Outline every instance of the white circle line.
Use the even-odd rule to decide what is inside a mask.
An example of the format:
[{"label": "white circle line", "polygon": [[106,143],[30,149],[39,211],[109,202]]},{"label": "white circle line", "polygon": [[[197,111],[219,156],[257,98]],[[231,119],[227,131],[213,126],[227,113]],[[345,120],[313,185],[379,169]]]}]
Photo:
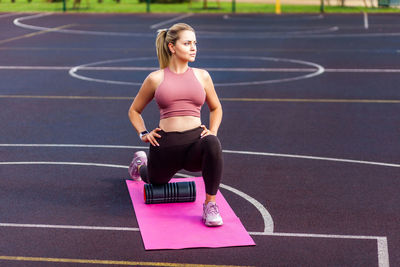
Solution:
[{"label": "white circle line", "polygon": [[264,228],[263,233],[273,233],[274,231],[274,224],[272,216],[264,206],[263,204],[262,204],[254,198],[247,194],[230,186],[220,183],[220,187],[232,192],[243,198],[252,204],[260,213],[263,219],[264,223]]},{"label": "white circle line", "polygon": [[[265,207],[260,203],[256,200],[250,196],[232,187],[225,185],[221,183],[220,187],[239,195],[241,197],[248,201],[255,206],[262,216],[264,224],[264,233],[272,233],[274,224],[271,216]],[[128,169],[128,166],[122,165],[109,164],[97,163],[73,162],[55,162],[41,161],[35,162],[0,162],[0,165],[59,165],[82,166],[91,166],[102,167],[121,168]],[[193,177],[188,175],[184,174],[177,173],[177,175],[184,177]]]},{"label": "white circle line", "polygon": [[[288,237],[301,237],[326,238],[349,239],[376,239],[377,241],[378,265],[384,267],[389,266],[389,255],[387,241],[386,237],[365,236],[347,235],[338,235],[316,234],[292,233],[273,233],[273,229],[266,229],[269,227],[273,227],[273,222],[271,217],[271,222],[265,221],[264,222],[265,227],[263,232],[249,232],[250,235],[254,235]],[[107,230],[130,231],[139,231],[139,228],[115,227],[82,226],[49,225],[27,224],[22,224],[0,223],[0,227],[14,227],[57,228],[74,229],[97,230]],[[93,163],[95,166],[110,167],[124,168],[128,168],[127,166],[106,164]],[[82,165],[87,166],[92,163],[85,163],[67,162],[63,162],[72,165]],[[263,205],[260,206],[262,207],[256,206],[257,209],[265,210],[268,215],[270,215]],[[265,213],[262,212],[263,218],[265,220],[270,218],[265,218]],[[222,184],[228,191],[231,188]],[[52,162],[51,164],[62,164],[60,163]],[[45,162],[41,162],[38,164],[46,164]],[[22,164],[21,162],[13,162],[15,163]],[[28,162],[27,164],[32,164],[32,162]],[[243,194],[251,198],[251,197],[241,192]],[[235,189],[234,193],[239,190]]]},{"label": "white circle line", "polygon": [[187,13],[189,14],[184,14],[180,16],[164,21],[160,22],[161,23],[154,24],[150,26],[150,29],[154,29],[167,24],[170,23],[181,20],[185,18],[190,17],[194,15],[193,13]]},{"label": "white circle line", "polygon": [[135,60],[143,60],[156,59],[153,57],[140,57],[138,58],[119,59],[115,60],[108,60],[90,63],[77,66],[74,67],[69,70],[69,75],[70,75],[75,78],[87,81],[94,82],[98,82],[110,84],[127,85],[140,85],[143,83],[133,82],[126,82],[109,80],[99,79],[92,78],[77,74],[78,70],[85,67],[96,66],[96,65],[112,63],[119,62],[123,62]]},{"label": "white circle line", "polygon": [[46,30],[44,31],[49,31],[49,30],[53,32],[64,33],[77,34],[86,35],[119,36],[125,36],[146,37],[154,37],[154,34],[148,33],[137,33],[115,32],[110,32],[88,31],[79,30],[61,29],[53,29],[53,28],[37,26],[21,23],[21,21],[52,15],[54,14],[52,13],[42,13],[40,14],[32,15],[30,16],[17,18],[13,20],[14,25],[24,28],[34,30],[41,31]]},{"label": "white circle line", "polygon": [[[311,72],[316,70],[316,68],[219,68],[207,67],[207,71],[220,71],[222,72],[226,71],[241,72]],[[381,68],[359,69],[360,68],[350,69],[324,68],[324,72],[329,73],[331,72],[336,73],[400,73],[400,69],[388,68]],[[75,66],[14,66],[0,65],[0,70],[38,70],[61,71],[70,70]],[[79,70],[105,70],[132,71],[139,70],[148,71],[154,71],[160,69],[157,67],[79,67]]]},{"label": "white circle line", "polygon": [[[82,30],[60,29],[54,29],[47,27],[36,26],[28,24],[21,23],[21,21],[52,15],[55,13],[43,13],[22,17],[17,18],[13,20],[14,25],[24,28],[33,30],[44,31],[42,30],[63,33],[73,34],[90,35],[113,36],[124,36],[147,37],[154,37],[154,34],[150,33],[139,33],[117,32],[90,31]],[[229,34],[218,32],[213,32],[207,31],[203,36],[201,31],[198,31],[199,35],[203,38],[207,39],[212,38],[233,38],[237,39],[250,38],[257,38],[255,39],[264,38],[278,37],[297,36],[300,34],[305,34],[305,36],[323,32],[328,32],[337,31],[338,27],[336,26],[325,29],[321,29],[305,31],[298,31],[283,33],[271,34],[259,34],[246,36],[234,34]],[[150,26],[150,29],[153,29],[157,27],[176,20],[188,17],[194,14],[190,13],[161,23],[155,24]],[[283,36],[278,35],[283,34]]]},{"label": "white circle line", "polygon": [[[224,59],[252,60],[260,60],[278,62],[282,62],[303,65],[314,67],[310,71],[315,71],[308,74],[287,78],[247,82],[221,83],[215,83],[214,85],[219,87],[228,86],[235,86],[256,85],[277,83],[294,81],[311,78],[322,74],[325,72],[325,68],[318,64],[301,60],[281,58],[267,57],[239,56],[231,57],[233,56],[203,56],[204,59],[210,58],[215,59],[215,58]],[[124,62],[142,60],[157,59],[153,57],[140,57],[138,58],[129,58],[108,60],[96,62],[89,63],[73,67],[69,70],[69,74],[73,77],[79,79],[92,82],[98,82],[110,84],[127,85],[140,85],[143,83],[135,82],[128,82],[109,80],[100,79],[92,78],[86,76],[80,75],[77,72],[82,69],[99,65],[104,64]]]},{"label": "white circle line", "polygon": [[[236,194],[249,202],[254,206],[255,206],[262,216],[264,223],[264,229],[262,233],[273,233],[274,227],[274,223],[272,217],[266,208],[258,201],[252,197],[243,192],[232,187],[221,183],[220,187],[232,192]],[[179,173],[177,175],[179,176],[188,178],[193,176]]]},{"label": "white circle line", "polygon": [[[244,38],[247,39],[255,39],[272,38],[276,39],[299,38],[352,38],[377,37],[381,37],[400,36],[400,32],[392,32],[390,33],[365,33],[343,34],[312,34],[298,35],[296,34],[278,35],[250,36],[244,37],[242,35],[234,36],[224,36],[218,35],[212,36],[206,35],[200,37],[203,39],[218,38],[222,38],[229,39],[227,38],[240,39]],[[150,33],[137,33],[115,32],[84,31],[82,30],[56,29],[45,27],[36,26],[22,23],[20,21],[52,15],[54,13],[41,13],[39,14],[17,18],[13,20],[14,25],[24,28],[29,29],[41,31],[45,30],[46,31],[75,34],[89,35],[122,36],[149,37],[154,37],[154,34]],[[339,29],[336,25],[329,30],[334,31]]]}]

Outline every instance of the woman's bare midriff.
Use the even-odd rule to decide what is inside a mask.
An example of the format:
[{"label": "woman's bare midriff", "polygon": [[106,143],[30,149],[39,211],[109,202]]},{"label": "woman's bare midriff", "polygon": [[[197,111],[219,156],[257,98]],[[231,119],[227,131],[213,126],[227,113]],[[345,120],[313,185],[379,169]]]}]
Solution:
[{"label": "woman's bare midriff", "polygon": [[171,117],[163,119],[161,119],[159,125],[162,130],[166,132],[181,132],[193,129],[197,127],[201,126],[201,120],[199,117],[189,116],[179,116],[175,117]]}]

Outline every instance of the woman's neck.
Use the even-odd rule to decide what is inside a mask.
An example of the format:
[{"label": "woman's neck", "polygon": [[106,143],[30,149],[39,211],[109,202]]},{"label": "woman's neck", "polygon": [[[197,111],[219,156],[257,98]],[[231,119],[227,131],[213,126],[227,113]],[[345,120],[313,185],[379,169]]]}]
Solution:
[{"label": "woman's neck", "polygon": [[187,71],[188,67],[188,62],[184,62],[176,60],[177,59],[172,58],[168,66],[169,69],[173,72],[177,74],[181,74]]}]

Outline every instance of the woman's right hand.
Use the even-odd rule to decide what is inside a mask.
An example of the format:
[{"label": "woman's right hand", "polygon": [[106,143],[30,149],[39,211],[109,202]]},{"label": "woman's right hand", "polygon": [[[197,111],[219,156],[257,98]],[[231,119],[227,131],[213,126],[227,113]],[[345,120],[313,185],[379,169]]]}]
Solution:
[{"label": "woman's right hand", "polygon": [[156,139],[157,138],[161,138],[161,134],[160,136],[157,132],[163,130],[160,128],[156,128],[150,132],[142,137],[142,141],[148,143],[146,142],[150,142],[152,146],[160,146]]}]

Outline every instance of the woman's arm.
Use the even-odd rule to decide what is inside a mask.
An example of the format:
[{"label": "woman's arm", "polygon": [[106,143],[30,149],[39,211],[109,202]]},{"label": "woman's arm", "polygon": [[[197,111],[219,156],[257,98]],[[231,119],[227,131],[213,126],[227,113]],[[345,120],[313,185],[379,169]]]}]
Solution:
[{"label": "woman's arm", "polygon": [[[128,113],[130,121],[138,133],[138,134],[146,130],[146,127],[143,119],[141,115],[142,112],[149,102],[153,99],[155,91],[159,83],[160,79],[160,70],[152,73],[147,77],[143,83],[130,108]],[[147,135],[142,138],[142,141],[146,142],[150,142],[155,145],[153,136],[150,137]],[[152,135],[157,136],[159,134],[153,133]]]},{"label": "woman's arm", "polygon": [[212,79],[208,72],[204,70],[202,75],[203,77],[204,86],[206,93],[206,101],[208,105],[210,111],[209,124],[209,130],[212,134],[217,135],[219,127],[221,123],[223,114],[222,107],[216,92],[214,86]]}]

